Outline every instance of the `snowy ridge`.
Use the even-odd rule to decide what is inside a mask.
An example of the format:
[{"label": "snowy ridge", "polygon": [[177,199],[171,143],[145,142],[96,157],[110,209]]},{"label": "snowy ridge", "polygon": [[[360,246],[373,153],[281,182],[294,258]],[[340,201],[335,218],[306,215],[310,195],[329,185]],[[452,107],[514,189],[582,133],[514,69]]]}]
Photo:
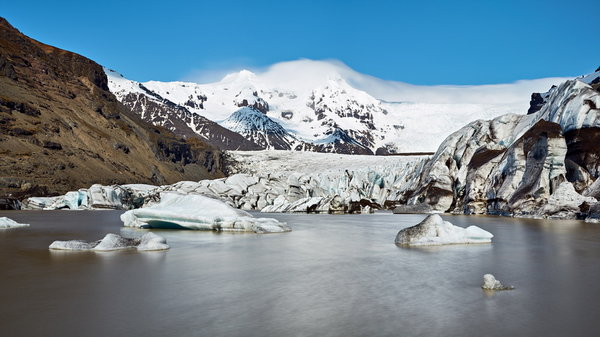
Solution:
[{"label": "snowy ridge", "polygon": [[[110,86],[118,97],[124,97],[127,91],[140,92],[144,88],[159,96],[196,114],[215,122],[223,121],[242,107],[251,107],[263,113],[275,123],[280,124],[287,133],[309,146],[296,146],[297,150],[322,151],[343,153],[380,154],[400,152],[433,152],[444,138],[463,125],[477,119],[490,119],[506,113],[524,114],[527,110],[529,94],[565,80],[556,78],[522,81],[511,84],[476,86],[417,86],[399,82],[385,81],[356,72],[339,62],[300,60],[275,64],[265,71],[255,73],[245,70],[225,76],[221,81],[204,84],[185,82],[164,82],[150,81],[137,86],[126,83]],[[189,128],[194,129],[193,123],[187,122]]]},{"label": "snowy ridge", "polygon": [[125,79],[120,73],[104,68],[108,78],[109,88],[121,102],[144,120],[158,126],[163,126],[176,134],[184,137],[197,136],[209,143],[223,149],[240,150],[256,150],[260,147],[238,134],[227,129],[191,110],[202,108],[202,103],[206,98],[199,95],[195,96],[195,101],[190,100],[181,105],[175,103],[163,97],[140,83]]}]

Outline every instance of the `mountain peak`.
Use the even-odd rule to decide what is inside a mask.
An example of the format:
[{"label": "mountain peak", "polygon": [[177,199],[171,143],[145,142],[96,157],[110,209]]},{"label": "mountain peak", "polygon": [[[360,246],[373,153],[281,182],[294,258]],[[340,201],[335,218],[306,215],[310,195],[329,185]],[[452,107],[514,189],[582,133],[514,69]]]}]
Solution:
[{"label": "mountain peak", "polygon": [[219,82],[247,82],[252,80],[256,78],[256,74],[251,71],[246,69],[242,69],[241,71],[233,73],[228,74]]},{"label": "mountain peak", "polygon": [[5,18],[1,17],[0,18],[0,26],[2,26],[6,28],[16,30]]},{"label": "mountain peak", "polygon": [[234,132],[241,134],[247,139],[261,146],[266,149],[281,149],[288,150],[294,148],[294,144],[299,142],[279,124],[255,108],[250,106],[246,106],[233,112],[230,117],[220,123],[224,127]]}]

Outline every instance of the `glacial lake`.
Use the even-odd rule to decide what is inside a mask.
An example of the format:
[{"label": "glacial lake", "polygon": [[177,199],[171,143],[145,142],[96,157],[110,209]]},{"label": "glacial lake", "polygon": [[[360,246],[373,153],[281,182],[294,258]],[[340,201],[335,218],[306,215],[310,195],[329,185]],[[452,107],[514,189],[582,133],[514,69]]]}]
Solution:
[{"label": "glacial lake", "polygon": [[[0,213],[20,222],[30,223],[32,227],[0,231],[0,336],[369,336],[591,336],[600,332],[600,226],[579,221],[548,221],[476,216],[442,216],[459,226],[477,225],[495,234],[492,244],[407,249],[395,246],[394,239],[398,229],[418,223],[425,215],[395,215],[388,213],[369,215],[266,214],[291,224],[294,232],[268,235],[180,231],[155,231],[166,237],[172,249],[166,252],[56,252],[47,250],[51,241],[73,239],[97,240],[109,232],[119,233],[122,229],[118,211],[65,211],[39,212],[14,211]],[[502,283],[516,286],[514,291],[486,293],[480,287],[484,273],[493,273]]]}]

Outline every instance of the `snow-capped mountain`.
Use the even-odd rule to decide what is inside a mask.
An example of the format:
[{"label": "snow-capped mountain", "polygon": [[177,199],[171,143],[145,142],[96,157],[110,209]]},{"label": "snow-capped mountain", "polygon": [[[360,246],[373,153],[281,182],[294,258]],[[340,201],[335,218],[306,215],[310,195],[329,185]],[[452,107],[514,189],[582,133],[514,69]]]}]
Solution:
[{"label": "snow-capped mountain", "polygon": [[249,140],[265,149],[269,149],[276,148],[289,150],[294,149],[299,142],[294,136],[289,133],[280,125],[269,118],[257,107],[250,105],[239,109],[226,119],[220,123],[224,127],[232,131],[240,134]]},{"label": "snow-capped mountain", "polygon": [[189,102],[184,106],[175,103],[146,88],[143,84],[128,80],[114,71],[105,69],[109,82],[109,88],[122,103],[140,116],[143,120],[166,128],[178,135],[183,137],[198,136],[209,143],[222,149],[233,150],[256,150],[262,148],[235,132],[223,127],[216,123],[188,109],[192,107],[201,108],[202,97],[196,97],[200,104]]},{"label": "snow-capped mountain", "polygon": [[[201,84],[189,82],[161,82],[153,81],[142,83],[127,80],[109,71],[109,86],[119,99],[128,105],[136,107],[142,117],[173,129],[183,124],[194,132],[203,131],[205,139],[212,130],[206,127],[207,120],[216,122],[234,132],[240,124],[231,122],[246,116],[251,110],[239,110],[248,106],[267,117],[271,128],[265,129],[266,124],[242,123],[257,129],[246,129],[241,135],[261,148],[306,150],[345,153],[366,153],[427,152],[434,151],[444,138],[464,124],[479,119],[489,119],[505,113],[527,113],[529,95],[565,80],[560,78],[521,81],[511,84],[472,86],[417,86],[399,82],[386,81],[356,72],[339,62],[300,60],[275,64],[265,71],[255,73],[245,70],[227,75],[220,82]],[[162,113],[154,108],[149,112],[140,94],[157,103],[163,102],[165,107]],[[283,134],[277,124],[285,131],[285,140],[270,142],[267,133]],[[137,93],[137,97],[128,97],[129,93]]]}]

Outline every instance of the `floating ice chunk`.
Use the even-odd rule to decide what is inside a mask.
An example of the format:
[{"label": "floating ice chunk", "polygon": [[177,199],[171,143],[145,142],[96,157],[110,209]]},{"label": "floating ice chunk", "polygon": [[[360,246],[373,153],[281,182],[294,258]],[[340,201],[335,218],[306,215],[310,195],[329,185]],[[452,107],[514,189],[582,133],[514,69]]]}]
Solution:
[{"label": "floating ice chunk", "polygon": [[116,250],[134,247],[139,244],[139,240],[134,239],[130,239],[122,237],[120,235],[109,233],[92,249],[99,251],[105,251]]},{"label": "floating ice chunk", "polygon": [[0,229],[8,229],[13,228],[26,227],[30,226],[29,224],[25,224],[19,223],[7,217],[0,217]]},{"label": "floating ice chunk", "polygon": [[166,250],[170,248],[166,243],[166,239],[153,233],[147,233],[139,238],[125,238],[120,236],[120,235],[109,233],[102,240],[91,242],[87,242],[79,240],[63,241],[54,241],[49,247],[50,249],[59,250],[82,250],[105,251],[111,251],[134,248],[140,251],[161,250]]},{"label": "floating ice chunk", "polygon": [[49,249],[60,250],[90,250],[94,248],[100,241],[91,242],[89,243],[84,241],[78,240],[72,240],[68,241],[54,241],[49,247]]},{"label": "floating ice chunk", "polygon": [[484,283],[481,287],[485,290],[511,290],[515,288],[512,286],[506,286],[502,285],[500,281],[496,280],[495,276],[491,274],[485,274],[483,277]]},{"label": "floating ice chunk", "polygon": [[169,247],[166,242],[165,238],[150,232],[141,237],[139,245],[137,246],[137,250],[144,251],[166,250],[170,248]]},{"label": "floating ice chunk", "polygon": [[413,246],[432,245],[457,244],[484,243],[490,243],[494,235],[476,226],[471,226],[464,228],[452,225],[450,222],[444,221],[438,214],[433,214],[428,216],[421,222],[417,225],[400,230],[397,235],[395,241],[396,244]]},{"label": "floating ice chunk", "polygon": [[244,211],[233,208],[221,201],[197,194],[189,194],[167,193],[163,192],[159,203],[143,208],[128,211],[121,215],[121,219],[126,227],[151,228],[169,228],[174,229],[179,228],[203,230],[232,231],[252,231],[257,233],[278,232],[292,231],[286,224],[271,218],[256,218]]}]

